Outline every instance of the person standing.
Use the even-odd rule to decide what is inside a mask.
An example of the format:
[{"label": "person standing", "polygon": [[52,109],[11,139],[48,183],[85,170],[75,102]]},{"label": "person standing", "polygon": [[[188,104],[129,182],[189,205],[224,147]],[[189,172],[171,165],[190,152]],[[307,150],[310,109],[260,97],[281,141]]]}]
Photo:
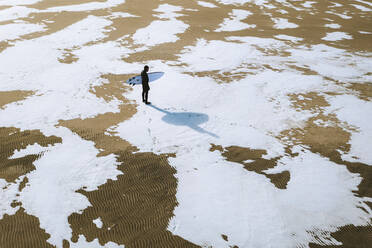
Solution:
[{"label": "person standing", "polygon": [[142,85],[143,90],[142,93],[142,99],[145,104],[150,104],[150,102],[148,102],[148,92],[150,89],[149,84],[149,80],[147,72],[149,71],[149,67],[146,65],[145,64],[144,69],[141,73]]}]

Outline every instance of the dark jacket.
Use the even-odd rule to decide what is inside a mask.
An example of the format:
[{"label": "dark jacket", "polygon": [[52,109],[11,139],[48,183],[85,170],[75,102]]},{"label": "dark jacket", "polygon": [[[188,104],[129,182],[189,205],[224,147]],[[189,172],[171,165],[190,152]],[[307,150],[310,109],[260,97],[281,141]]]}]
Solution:
[{"label": "dark jacket", "polygon": [[148,85],[149,80],[147,72],[145,72],[144,69],[141,73],[142,85],[144,91],[146,91],[150,90],[149,83]]}]

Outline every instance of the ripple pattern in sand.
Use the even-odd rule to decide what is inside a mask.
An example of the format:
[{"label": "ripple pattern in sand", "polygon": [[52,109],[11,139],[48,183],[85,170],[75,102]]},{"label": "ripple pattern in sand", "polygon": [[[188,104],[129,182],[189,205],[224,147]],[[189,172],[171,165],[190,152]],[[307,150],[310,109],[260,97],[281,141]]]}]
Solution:
[{"label": "ripple pattern in sand", "polygon": [[[118,176],[117,181],[109,181],[105,184],[100,186],[98,190],[90,192],[80,190],[79,192],[85,195],[93,205],[84,210],[82,214],[76,213],[72,214],[69,218],[69,222],[73,230],[73,235],[72,242],[77,241],[78,235],[82,234],[86,237],[88,242],[98,237],[99,241],[102,245],[110,241],[130,247],[197,247],[197,246],[177,236],[175,236],[166,230],[168,225],[169,220],[173,215],[173,211],[177,203],[175,195],[177,186],[177,181],[174,175],[177,171],[168,164],[166,155],[157,155],[150,153],[131,153],[124,152],[116,154],[121,164],[118,168],[123,171],[123,175]],[[103,223],[102,228],[98,228],[92,221],[100,217]]]},{"label": "ripple pattern in sand", "polygon": [[51,236],[45,232],[45,230],[41,229],[39,221],[37,217],[25,213],[24,209],[20,208],[15,214],[10,216],[6,214],[0,221],[0,247],[9,248],[22,248],[31,247],[46,248],[50,248],[55,247],[45,241]]},{"label": "ripple pattern in sand", "polygon": [[25,174],[35,169],[34,165],[32,163],[39,158],[43,154],[33,154],[18,158],[10,159],[9,157],[13,155],[14,151],[24,149],[28,146],[36,143],[40,145],[45,147],[57,143],[61,143],[62,139],[58,137],[54,136],[47,137],[42,134],[39,130],[29,130],[21,131],[16,128],[0,128],[0,178],[3,178],[9,182],[13,181],[20,176]]}]

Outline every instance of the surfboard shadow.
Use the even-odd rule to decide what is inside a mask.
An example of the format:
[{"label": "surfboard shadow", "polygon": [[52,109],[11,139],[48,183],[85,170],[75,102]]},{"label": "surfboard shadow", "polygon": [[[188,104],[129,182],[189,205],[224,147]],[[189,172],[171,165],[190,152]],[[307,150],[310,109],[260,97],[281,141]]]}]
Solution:
[{"label": "surfboard shadow", "polygon": [[162,117],[163,121],[170,124],[180,126],[187,126],[192,129],[200,133],[204,133],[216,138],[219,138],[219,136],[200,127],[199,125],[208,121],[209,119],[208,115],[202,113],[188,112],[170,112],[166,110],[160,108],[154,105],[151,104],[147,106],[149,106],[161,112],[167,114]]}]

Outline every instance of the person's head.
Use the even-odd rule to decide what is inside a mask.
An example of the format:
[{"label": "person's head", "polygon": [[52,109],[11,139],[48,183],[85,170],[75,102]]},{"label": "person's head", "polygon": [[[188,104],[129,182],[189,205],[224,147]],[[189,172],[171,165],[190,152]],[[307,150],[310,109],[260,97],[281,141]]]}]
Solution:
[{"label": "person's head", "polygon": [[149,66],[145,65],[144,68],[144,69],[147,73],[149,70]]}]

